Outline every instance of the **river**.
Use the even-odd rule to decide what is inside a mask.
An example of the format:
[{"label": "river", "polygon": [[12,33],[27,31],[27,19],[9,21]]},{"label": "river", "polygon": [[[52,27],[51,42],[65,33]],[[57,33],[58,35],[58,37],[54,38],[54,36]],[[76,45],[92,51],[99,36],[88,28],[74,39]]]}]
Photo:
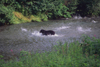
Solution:
[{"label": "river", "polygon": [[[80,37],[85,34],[86,35],[91,36],[89,37],[93,37],[100,38],[100,21],[99,17],[97,18],[81,18],[75,17],[71,19],[57,20],[51,20],[44,22],[36,22],[26,23],[14,25],[0,27],[0,54],[2,54],[2,55],[7,57],[11,57],[13,51],[13,55],[15,55],[19,54],[21,50],[32,52],[50,51],[51,50],[53,45],[57,45],[58,42],[62,42],[62,44],[66,42],[74,42],[72,41],[77,40],[81,41]],[[42,29],[48,30],[52,30],[55,31],[56,34],[54,35],[44,36],[40,33],[38,32]]]}]

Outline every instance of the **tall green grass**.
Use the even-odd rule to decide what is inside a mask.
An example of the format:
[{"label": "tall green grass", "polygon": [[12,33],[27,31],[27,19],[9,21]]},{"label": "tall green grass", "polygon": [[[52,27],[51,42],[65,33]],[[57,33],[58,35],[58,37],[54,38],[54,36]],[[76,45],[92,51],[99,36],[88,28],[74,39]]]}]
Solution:
[{"label": "tall green grass", "polygon": [[[1,65],[0,67],[96,67],[100,67],[100,60],[99,62],[100,58],[100,49],[97,48],[100,48],[100,39],[93,39],[92,37],[92,39],[89,37],[84,37],[82,43],[81,43],[77,41],[70,43],[71,44],[66,43],[62,45],[60,42],[58,45],[54,46],[54,49],[53,50],[49,52],[39,53],[35,53],[31,54],[30,52],[22,51],[21,50],[19,60],[11,60],[5,63],[4,62],[3,60],[0,61],[0,65]],[[96,51],[98,52],[95,52]]]}]

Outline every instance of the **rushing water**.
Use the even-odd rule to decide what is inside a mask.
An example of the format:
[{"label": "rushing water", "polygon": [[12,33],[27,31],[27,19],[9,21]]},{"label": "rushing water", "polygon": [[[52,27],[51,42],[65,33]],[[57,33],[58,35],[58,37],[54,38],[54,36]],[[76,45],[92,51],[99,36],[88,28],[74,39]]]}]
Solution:
[{"label": "rushing water", "polygon": [[[33,52],[40,51],[46,51],[44,50],[49,51],[51,49],[52,45],[57,45],[57,41],[58,43],[59,41],[63,43],[68,42],[72,42],[74,39],[79,40],[80,40],[80,37],[84,34],[88,35],[92,37],[94,36],[95,37],[100,38],[100,22],[99,18],[84,18],[76,17],[72,19],[62,20],[52,20],[45,22],[36,22],[20,24],[16,25],[12,25],[4,27],[0,27],[0,54],[6,55],[8,56],[12,54],[12,51],[14,55],[19,54],[20,51],[23,50],[32,52],[35,51]],[[38,32],[42,29],[48,30],[52,30],[55,31],[56,34],[54,35],[44,36],[40,33]]]}]

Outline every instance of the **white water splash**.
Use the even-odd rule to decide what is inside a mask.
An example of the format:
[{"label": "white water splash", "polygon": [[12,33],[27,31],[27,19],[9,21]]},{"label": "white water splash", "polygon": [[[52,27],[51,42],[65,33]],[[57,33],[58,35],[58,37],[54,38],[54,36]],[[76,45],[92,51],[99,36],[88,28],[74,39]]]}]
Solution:
[{"label": "white water splash", "polygon": [[48,37],[59,37],[59,35],[57,34],[53,35],[48,35]]},{"label": "white water splash", "polygon": [[93,23],[97,23],[97,21],[93,20],[92,21]]},{"label": "white water splash", "polygon": [[28,29],[22,28],[21,29],[21,30],[26,32],[27,30]]},{"label": "white water splash", "polygon": [[81,27],[77,27],[77,30],[81,32],[86,32],[84,33],[88,32],[91,32],[91,28],[84,29]]},{"label": "white water splash", "polygon": [[75,16],[72,18],[77,19],[82,19],[82,17],[80,16]]},{"label": "white water splash", "polygon": [[53,35],[47,35],[49,36],[41,35],[44,37],[63,37],[65,35],[60,35],[57,34]]},{"label": "white water splash", "polygon": [[31,35],[40,36],[43,34],[38,32],[39,31],[35,31],[31,33],[33,34]]},{"label": "white water splash", "polygon": [[[35,36],[44,37],[62,37],[64,35],[59,35],[57,34],[53,35],[49,35],[45,36],[47,35],[41,35],[43,34],[38,31],[31,32],[29,31],[25,28],[20,27],[22,28],[21,29],[22,31],[27,32]],[[69,28],[69,26],[67,27],[63,26],[56,29],[62,29]],[[33,37],[33,36],[32,35],[32,37]]]},{"label": "white water splash", "polygon": [[57,34],[53,35],[49,35],[45,36],[47,35],[41,35],[43,34],[38,32],[40,31],[35,31],[31,33],[33,34],[31,35],[42,37],[62,37],[62,36]]},{"label": "white water splash", "polygon": [[64,26],[56,28],[58,30],[70,28],[70,26]]}]

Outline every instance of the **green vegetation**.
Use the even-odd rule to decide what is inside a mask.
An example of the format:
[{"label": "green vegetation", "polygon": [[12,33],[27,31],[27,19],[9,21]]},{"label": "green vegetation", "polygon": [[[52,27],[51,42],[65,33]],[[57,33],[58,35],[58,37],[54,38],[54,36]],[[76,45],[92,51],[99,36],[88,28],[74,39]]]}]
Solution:
[{"label": "green vegetation", "polygon": [[4,5],[0,4],[0,24],[9,24],[10,21],[11,23],[15,20],[11,19],[13,18],[13,13],[12,15],[13,9],[13,8],[9,6],[5,7]]},{"label": "green vegetation", "polygon": [[[83,38],[81,43],[80,43],[77,41],[73,42],[68,44],[69,43],[66,43],[62,45],[61,41],[60,43],[59,41],[58,45],[55,46],[53,50],[49,52],[39,53],[35,53],[31,54],[30,52],[22,51],[21,50],[19,60],[11,60],[5,63],[4,60],[0,60],[0,67],[100,67],[100,39],[91,38],[86,36],[83,37],[85,38]],[[0,58],[2,59],[2,57],[0,54]]]},{"label": "green vegetation", "polygon": [[[99,16],[100,14],[100,1],[98,0],[0,0],[0,25],[11,24],[17,24],[27,22],[36,21],[40,22],[43,21],[47,21],[49,19],[66,18],[71,18],[72,15],[76,14],[80,14],[82,16]],[[21,13],[24,17],[25,20],[25,17],[30,18],[24,21],[23,20],[23,16],[21,19],[17,17],[16,19],[16,17],[13,13],[13,12],[17,12]],[[33,18],[30,19],[32,20],[29,20],[32,15],[35,17]]]},{"label": "green vegetation", "polygon": [[[64,5],[61,0],[1,0],[0,3],[0,16],[3,16],[2,18],[0,17],[0,24],[17,24],[25,22],[37,21],[39,22],[43,21],[47,21],[48,19],[52,19],[62,17],[71,17],[71,14],[68,10],[70,9]],[[17,17],[16,16],[15,12],[20,12],[16,14],[18,14]],[[21,17],[18,16],[20,14],[21,14]],[[31,17],[33,14],[34,18]],[[23,14],[23,18],[22,16]],[[25,18],[26,16],[26,20]]]},{"label": "green vegetation", "polygon": [[89,16],[87,15],[92,16],[99,16],[100,14],[100,0],[78,0],[77,11],[81,16]]}]

